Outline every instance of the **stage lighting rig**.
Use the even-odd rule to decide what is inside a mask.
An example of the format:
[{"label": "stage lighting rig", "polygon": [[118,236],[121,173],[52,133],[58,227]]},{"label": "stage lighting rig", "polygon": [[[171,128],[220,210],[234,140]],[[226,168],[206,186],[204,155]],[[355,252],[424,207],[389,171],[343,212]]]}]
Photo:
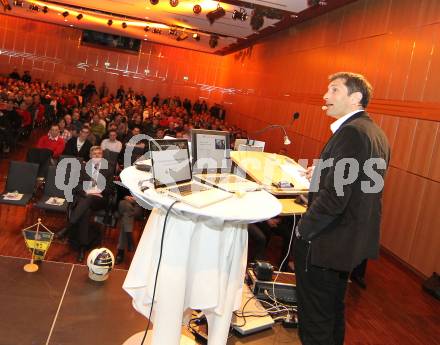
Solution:
[{"label": "stage lighting rig", "polygon": [[68,15],[69,17],[69,12],[68,11],[64,11],[62,14],[62,15],[65,19]]},{"label": "stage lighting rig", "polygon": [[178,6],[179,2],[179,0],[169,0],[169,3],[171,7],[175,7]]},{"label": "stage lighting rig", "polygon": [[79,13],[81,14],[79,14],[75,17],[79,20],[81,20],[83,18],[83,14]]},{"label": "stage lighting rig", "polygon": [[114,23],[113,22],[110,18],[107,22],[107,25],[110,26]]},{"label": "stage lighting rig", "polygon": [[181,33],[181,34],[177,36],[176,40],[178,41],[182,41],[188,38],[188,34],[187,34],[184,32]]},{"label": "stage lighting rig", "polygon": [[125,22],[122,23],[122,28],[125,29],[127,28],[127,23]]},{"label": "stage lighting rig", "polygon": [[47,12],[48,14],[48,8],[49,7],[45,6],[42,8],[42,12],[46,14]]},{"label": "stage lighting rig", "polygon": [[219,3],[216,9],[212,11],[207,13],[206,17],[207,17],[211,25],[217,20],[225,16],[226,12],[220,5]]},{"label": "stage lighting rig", "polygon": [[216,48],[218,44],[218,42],[219,36],[214,34],[210,36],[209,44],[210,48]]},{"label": "stage lighting rig", "polygon": [[260,11],[256,10],[254,10],[251,17],[250,22],[251,27],[254,31],[258,31],[264,24],[264,16]]},{"label": "stage lighting rig", "polygon": [[237,20],[246,21],[248,17],[248,15],[245,10],[246,9],[240,8],[240,11],[234,10],[232,15],[232,19]]}]

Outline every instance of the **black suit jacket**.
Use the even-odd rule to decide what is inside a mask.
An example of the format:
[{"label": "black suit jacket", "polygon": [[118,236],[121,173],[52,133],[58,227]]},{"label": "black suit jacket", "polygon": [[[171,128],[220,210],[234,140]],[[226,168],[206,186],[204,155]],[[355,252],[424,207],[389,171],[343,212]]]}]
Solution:
[{"label": "black suit jacket", "polygon": [[64,155],[68,155],[78,157],[82,157],[84,162],[88,161],[89,160],[90,148],[92,147],[92,143],[88,140],[86,140],[79,151],[77,149],[77,142],[78,138],[76,137],[72,137],[72,138],[68,140],[65,146],[65,148],[63,152]]},{"label": "black suit jacket", "polygon": [[[362,181],[368,181],[369,185],[374,185],[379,175],[384,178],[386,169],[379,169],[375,166],[372,167],[377,174],[373,181],[369,172],[368,176],[364,170],[364,162],[370,158],[381,158],[385,160],[387,168],[390,155],[390,150],[387,138],[381,129],[362,111],[354,115],[344,122],[328,141],[320,156],[322,160],[333,159],[333,166],[323,169],[320,176],[316,167],[312,180],[312,185],[317,182],[319,186],[317,192],[309,192],[309,207],[299,223],[298,230],[302,238],[310,242],[309,256],[313,265],[343,271],[350,271],[365,258],[377,258],[379,250],[380,225],[382,202],[382,190],[377,193],[366,193],[361,189]],[[335,185],[335,167],[338,161],[345,158],[353,158],[359,162],[359,172],[354,182],[343,187],[343,195],[338,197]],[[348,172],[346,168],[344,175]]]},{"label": "black suit jacket", "polygon": [[[107,200],[113,190],[113,181],[115,166],[110,162],[108,162],[107,168],[104,168],[103,162],[99,170],[99,174],[101,174],[101,178],[105,179],[105,188],[101,193],[104,199]],[[74,188],[73,193],[75,196],[82,195],[86,195],[84,188],[84,182],[90,181],[92,180],[91,175],[92,171],[87,172],[86,169],[87,162],[81,163],[81,169],[79,181],[78,185]]]}]

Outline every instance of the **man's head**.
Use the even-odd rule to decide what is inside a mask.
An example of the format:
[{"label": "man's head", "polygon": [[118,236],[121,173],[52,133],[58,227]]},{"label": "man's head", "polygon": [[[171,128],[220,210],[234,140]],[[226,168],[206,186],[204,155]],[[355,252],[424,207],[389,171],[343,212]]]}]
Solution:
[{"label": "man's head", "polygon": [[110,141],[115,141],[117,138],[117,134],[116,130],[109,130],[108,135]]},{"label": "man's head", "polygon": [[80,130],[79,135],[79,139],[80,137],[81,141],[85,141],[89,135],[90,133],[90,129],[88,127],[84,127]]},{"label": "man's head", "polygon": [[103,151],[100,146],[92,146],[90,149],[90,158],[93,159],[99,159],[103,157]]},{"label": "man's head", "polygon": [[53,124],[50,129],[49,131],[49,135],[53,138],[55,138],[59,136],[60,132],[60,130],[58,124]]},{"label": "man's head", "polygon": [[327,110],[327,115],[337,118],[339,118],[349,113],[360,109],[364,109],[368,104],[372,93],[372,88],[369,83],[362,75],[348,72],[340,72],[330,76],[329,78],[330,82],[326,93],[323,98],[326,102]]}]

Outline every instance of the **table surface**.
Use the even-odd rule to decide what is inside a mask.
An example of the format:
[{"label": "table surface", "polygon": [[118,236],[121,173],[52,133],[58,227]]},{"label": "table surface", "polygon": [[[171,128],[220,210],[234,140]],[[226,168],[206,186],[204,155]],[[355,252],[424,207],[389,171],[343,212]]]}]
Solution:
[{"label": "table surface", "polygon": [[[182,203],[178,203],[172,210],[183,214],[199,218],[204,217],[233,222],[249,223],[262,221],[276,216],[281,213],[282,208],[281,203],[272,195],[266,191],[255,191],[253,192],[246,192],[241,195],[235,194],[230,198],[212,205],[202,208],[195,208],[189,205]],[[158,207],[168,207],[176,200],[166,195],[158,193],[154,190],[151,182],[147,182],[152,178],[152,173],[139,170],[134,167],[128,167],[122,171],[120,175],[123,185],[128,188],[142,206],[147,208]],[[144,181],[143,185],[151,186],[142,193],[139,183]]]}]

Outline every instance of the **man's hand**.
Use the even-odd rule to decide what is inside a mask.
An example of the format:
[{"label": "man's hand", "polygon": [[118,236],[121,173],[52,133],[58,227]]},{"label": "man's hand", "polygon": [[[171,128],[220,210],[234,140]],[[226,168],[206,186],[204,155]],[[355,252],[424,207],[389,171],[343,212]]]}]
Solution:
[{"label": "man's hand", "polygon": [[310,181],[311,181],[312,177],[315,167],[314,165],[312,166],[311,166],[307,168],[305,173],[304,173],[306,178]]}]

